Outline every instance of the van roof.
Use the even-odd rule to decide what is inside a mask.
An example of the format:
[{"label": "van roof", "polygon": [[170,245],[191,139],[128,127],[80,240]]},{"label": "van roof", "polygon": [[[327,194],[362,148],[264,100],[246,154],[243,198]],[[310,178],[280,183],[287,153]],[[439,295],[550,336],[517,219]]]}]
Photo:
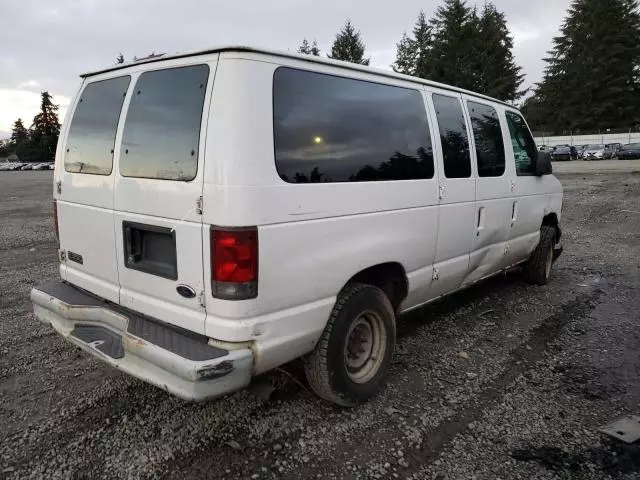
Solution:
[{"label": "van roof", "polygon": [[227,45],[201,50],[181,53],[153,55],[129,62],[114,65],[104,69],[83,73],[80,78],[86,78],[92,76],[122,69],[135,65],[165,61],[171,59],[204,55],[208,54],[232,51],[257,53],[296,59],[314,63],[331,65],[346,69],[370,73],[390,78],[395,78],[467,94],[505,105],[514,108],[518,108],[513,105],[497,99],[471,91],[445,84],[398,73],[388,70],[356,64],[349,62],[309,55],[241,45]]}]

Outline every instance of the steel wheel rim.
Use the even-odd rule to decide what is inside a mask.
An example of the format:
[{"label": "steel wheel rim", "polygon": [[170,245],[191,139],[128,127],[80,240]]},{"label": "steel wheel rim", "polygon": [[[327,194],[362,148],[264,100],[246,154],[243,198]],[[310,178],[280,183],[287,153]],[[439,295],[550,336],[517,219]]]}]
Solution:
[{"label": "steel wheel rim", "polygon": [[371,380],[378,372],[385,356],[387,334],[384,323],[379,315],[371,311],[367,311],[360,314],[351,325],[347,334],[344,350],[344,357],[347,375],[355,383],[362,384]]}]

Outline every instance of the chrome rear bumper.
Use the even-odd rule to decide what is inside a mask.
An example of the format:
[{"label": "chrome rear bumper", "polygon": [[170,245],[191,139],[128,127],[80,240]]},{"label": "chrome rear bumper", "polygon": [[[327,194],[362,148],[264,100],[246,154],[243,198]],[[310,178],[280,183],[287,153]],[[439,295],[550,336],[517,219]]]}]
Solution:
[{"label": "chrome rear bumper", "polygon": [[207,337],[171,326],[113,305],[91,294],[62,281],[53,281],[32,289],[31,297],[36,317],[41,321],[50,325],[69,341],[105,362],[129,374],[187,400],[199,401],[220,396],[245,387],[250,383],[253,367],[253,353],[245,344],[237,347],[233,344],[222,344],[225,348],[209,345]]}]

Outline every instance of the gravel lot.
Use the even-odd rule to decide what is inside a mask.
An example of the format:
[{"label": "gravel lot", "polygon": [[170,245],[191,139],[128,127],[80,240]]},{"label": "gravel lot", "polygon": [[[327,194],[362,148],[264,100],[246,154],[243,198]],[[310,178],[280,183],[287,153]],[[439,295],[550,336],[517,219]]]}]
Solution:
[{"label": "gravel lot", "polygon": [[551,283],[545,287],[525,286],[517,272],[503,275],[400,319],[398,348],[388,387],[371,402],[355,410],[341,410],[319,400],[306,390],[297,364],[260,379],[277,387],[268,402],[246,391],[213,402],[191,405],[108,367],[76,349],[34,319],[28,297],[31,286],[57,276],[56,247],[51,225],[51,172],[0,172],[0,478],[332,478],[497,479],[640,479],[640,446],[615,443],[597,431],[598,427],[624,414],[640,414],[640,174],[618,173],[559,174],[565,187],[564,218],[564,253],[556,265]]}]

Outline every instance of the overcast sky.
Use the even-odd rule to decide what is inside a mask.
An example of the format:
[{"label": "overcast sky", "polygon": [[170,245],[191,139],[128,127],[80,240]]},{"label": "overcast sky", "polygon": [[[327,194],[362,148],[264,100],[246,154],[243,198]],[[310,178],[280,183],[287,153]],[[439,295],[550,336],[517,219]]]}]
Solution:
[{"label": "overcast sky", "polygon": [[[430,18],[441,0],[325,0],[321,2],[309,0],[236,0],[232,1],[172,0],[1,0],[0,57],[0,138],[8,137],[13,121],[20,116],[28,127],[39,106],[39,91],[48,90],[61,107],[61,120],[79,84],[78,73],[113,64],[119,51],[128,59],[151,53],[195,50],[222,44],[247,44],[285,50],[295,50],[303,38],[316,39],[324,54],[329,49],[335,35],[348,16],[361,32],[373,65],[388,69],[395,57],[395,45],[405,30],[411,31],[420,8]],[[492,0],[498,9],[505,12],[515,43],[516,61],[524,68],[526,87],[540,80],[544,64],[542,60],[561,24],[570,0]],[[471,1],[468,4],[483,4],[485,0]]]}]

